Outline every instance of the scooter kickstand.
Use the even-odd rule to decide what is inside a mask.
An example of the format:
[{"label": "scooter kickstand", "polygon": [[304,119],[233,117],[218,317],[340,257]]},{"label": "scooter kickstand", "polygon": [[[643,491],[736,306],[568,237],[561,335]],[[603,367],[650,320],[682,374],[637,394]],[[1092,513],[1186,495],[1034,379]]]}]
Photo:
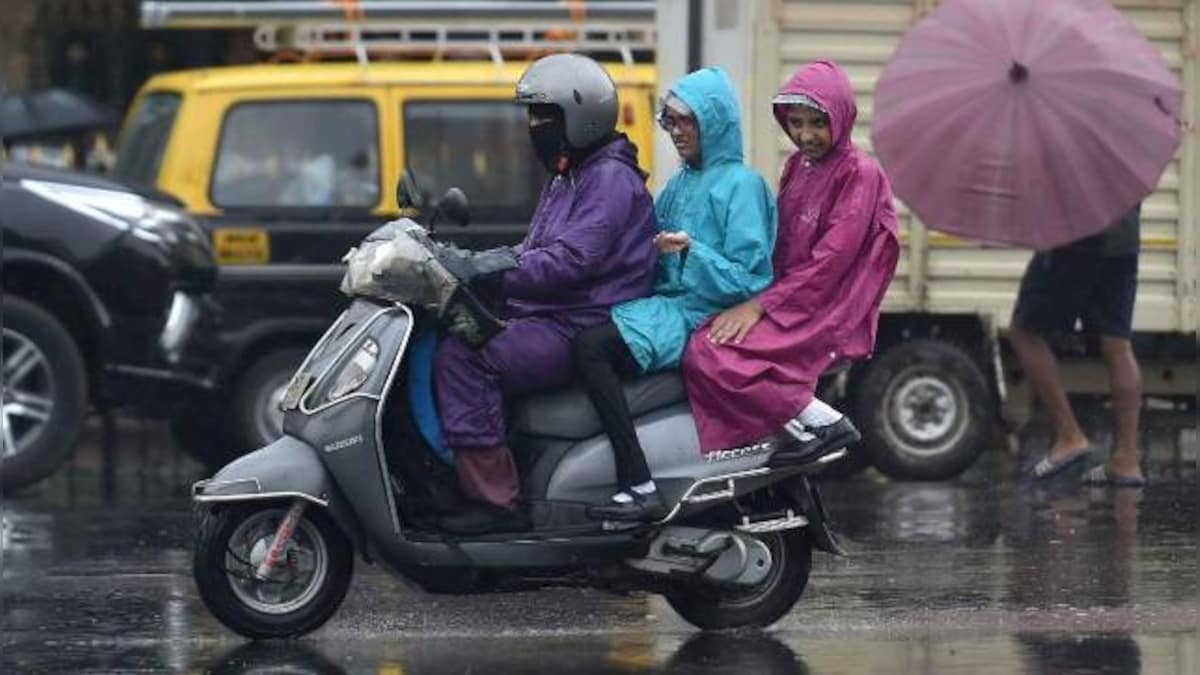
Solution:
[{"label": "scooter kickstand", "polygon": [[302,499],[295,499],[277,529],[270,547],[264,559],[256,569],[256,576],[262,579],[267,579],[273,567],[277,565],[282,556],[288,542],[291,538],[306,506],[306,501]]}]

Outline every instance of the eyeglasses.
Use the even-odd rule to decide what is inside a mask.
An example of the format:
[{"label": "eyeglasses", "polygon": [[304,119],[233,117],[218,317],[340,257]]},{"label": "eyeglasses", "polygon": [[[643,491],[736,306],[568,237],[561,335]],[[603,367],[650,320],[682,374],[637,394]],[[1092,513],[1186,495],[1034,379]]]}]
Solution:
[{"label": "eyeglasses", "polygon": [[668,113],[664,111],[660,111],[656,118],[658,123],[661,128],[669,133],[676,129],[684,132],[694,130],[696,127],[697,120],[691,116]]}]

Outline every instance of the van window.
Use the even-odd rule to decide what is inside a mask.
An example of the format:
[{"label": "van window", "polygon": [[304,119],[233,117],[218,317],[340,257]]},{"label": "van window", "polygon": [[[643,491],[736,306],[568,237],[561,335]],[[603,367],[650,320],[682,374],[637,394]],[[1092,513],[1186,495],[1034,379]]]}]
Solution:
[{"label": "van window", "polygon": [[423,188],[438,194],[453,186],[463,188],[470,202],[472,222],[499,224],[527,223],[532,215],[547,175],[534,155],[530,144],[526,108],[505,101],[435,101],[407,102],[404,106],[404,139],[407,168],[411,169]]},{"label": "van window", "polygon": [[240,103],[225,115],[211,186],[211,197],[214,204],[222,208],[255,207],[294,208],[335,207],[374,207],[379,202],[380,192],[378,123],[375,105],[368,101],[325,100],[321,101],[271,101]]},{"label": "van window", "polygon": [[182,99],[179,94],[172,92],[155,92],[145,96],[137,109],[132,115],[118,142],[116,157],[112,172],[115,177],[123,181],[151,187],[155,185],[170,133]]}]

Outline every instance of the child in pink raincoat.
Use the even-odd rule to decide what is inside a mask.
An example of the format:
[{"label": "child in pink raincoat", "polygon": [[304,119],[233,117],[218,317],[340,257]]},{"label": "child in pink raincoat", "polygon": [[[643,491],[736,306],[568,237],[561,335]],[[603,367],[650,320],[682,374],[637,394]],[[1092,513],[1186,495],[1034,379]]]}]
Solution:
[{"label": "child in pink raincoat", "polygon": [[813,395],[820,375],[840,361],[867,357],[873,350],[880,304],[895,271],[899,252],[896,215],[889,183],[879,164],[850,140],[857,112],[849,77],[834,62],[818,61],[800,68],[772,101],[774,116],[799,150],[787,159],[778,196],[779,224],[773,259],[775,280],[764,292],[718,315],[692,335],[682,363],[703,452],[751,448],[779,450],[802,462],[857,441],[860,436],[848,419]]}]

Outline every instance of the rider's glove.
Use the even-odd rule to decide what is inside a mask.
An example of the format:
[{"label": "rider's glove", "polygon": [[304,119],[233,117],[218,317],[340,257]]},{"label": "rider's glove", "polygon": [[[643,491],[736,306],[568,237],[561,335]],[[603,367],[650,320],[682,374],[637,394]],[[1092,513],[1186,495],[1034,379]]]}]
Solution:
[{"label": "rider's glove", "polygon": [[510,247],[501,247],[477,252],[462,249],[446,244],[438,244],[433,252],[436,259],[459,281],[466,284],[479,277],[485,277],[518,267],[519,262],[515,250]]}]

